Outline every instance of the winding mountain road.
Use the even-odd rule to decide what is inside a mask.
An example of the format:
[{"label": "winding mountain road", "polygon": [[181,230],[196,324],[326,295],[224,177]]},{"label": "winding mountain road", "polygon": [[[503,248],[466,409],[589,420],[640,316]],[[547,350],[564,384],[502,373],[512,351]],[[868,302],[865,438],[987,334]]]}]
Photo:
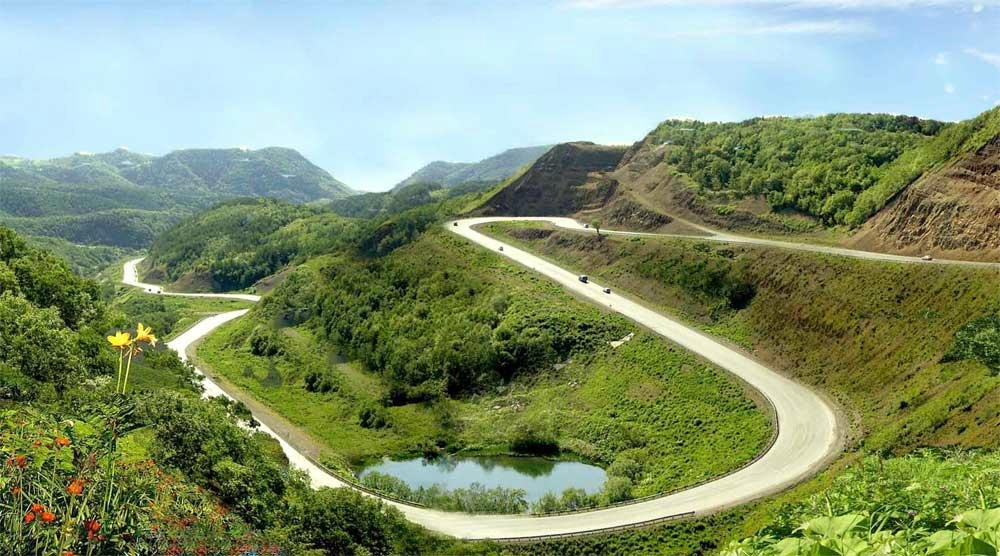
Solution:
[{"label": "winding mountain road", "polygon": [[[602,284],[580,282],[577,275],[539,257],[475,231],[478,224],[512,220],[545,221],[564,228],[587,231],[583,225],[569,218],[524,217],[488,217],[466,219],[445,223],[448,230],[542,274],[578,296],[615,311],[709,361],[740,378],[766,398],[772,405],[778,426],[777,433],[769,449],[750,464],[730,474],[683,491],[630,504],[589,511],[547,516],[511,515],[476,515],[427,509],[386,500],[410,520],[438,533],[469,539],[499,539],[508,540],[581,534],[638,525],[679,515],[705,515],[781,491],[813,475],[841,451],[843,433],[832,405],[809,388],[789,379],[703,333],[615,293],[604,294]],[[920,259],[742,237],[715,233],[697,239],[756,244],[891,261],[912,262]],[[292,464],[306,472],[316,486],[348,486],[316,465],[277,434],[263,416],[256,416],[262,423],[261,430],[277,438]],[[205,319],[167,344],[185,360],[188,347],[221,325],[245,314],[246,310],[223,313]],[[163,291],[159,286],[139,282],[136,270],[139,259],[125,263],[123,283],[162,295],[233,298],[257,302],[258,296],[238,294],[183,294]],[[206,395],[232,396],[206,377],[204,384]],[[601,232],[631,235],[656,235],[625,232]]]}]

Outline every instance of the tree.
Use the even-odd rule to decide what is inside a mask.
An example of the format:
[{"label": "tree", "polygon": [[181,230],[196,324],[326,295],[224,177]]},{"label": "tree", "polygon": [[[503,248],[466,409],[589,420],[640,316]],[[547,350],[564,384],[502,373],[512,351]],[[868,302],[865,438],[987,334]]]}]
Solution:
[{"label": "tree", "polygon": [[593,219],[591,222],[591,227],[594,228],[598,236],[600,236],[600,232],[601,226],[602,224],[600,219]]},{"label": "tree", "polygon": [[391,529],[394,520],[379,501],[369,499],[353,490],[323,488],[306,496],[299,513],[301,520],[298,526],[299,538],[330,555],[345,555],[368,554],[375,556],[389,555],[392,551]]}]

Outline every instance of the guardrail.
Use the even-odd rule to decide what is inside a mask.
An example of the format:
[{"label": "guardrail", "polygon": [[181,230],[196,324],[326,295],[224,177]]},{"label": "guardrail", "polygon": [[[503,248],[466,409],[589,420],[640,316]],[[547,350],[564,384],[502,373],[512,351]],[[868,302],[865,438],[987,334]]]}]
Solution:
[{"label": "guardrail", "polygon": [[542,542],[567,538],[574,538],[602,534],[607,534],[621,531],[647,527],[692,517],[695,515],[695,511],[690,511],[634,523],[567,533],[559,533],[521,537],[512,537],[485,539],[501,543],[527,543]]},{"label": "guardrail", "polygon": [[709,483],[737,473],[762,459],[771,449],[778,438],[779,424],[776,415],[776,410],[772,401],[761,393],[769,408],[772,425],[772,433],[765,447],[752,459],[724,474],[707,478],[692,484],[682,486],[663,492],[601,506],[597,506],[540,513],[532,513],[530,517],[541,517],[581,513],[601,510],[616,507],[632,505],[665,497]]},{"label": "guardrail", "polygon": [[342,474],[328,467],[310,455],[303,452],[302,455],[311,463],[327,474],[333,477],[351,488],[381,499],[388,500],[392,502],[417,508],[430,509],[429,506],[400,498],[391,494],[368,487],[359,482],[352,477],[346,477]]}]

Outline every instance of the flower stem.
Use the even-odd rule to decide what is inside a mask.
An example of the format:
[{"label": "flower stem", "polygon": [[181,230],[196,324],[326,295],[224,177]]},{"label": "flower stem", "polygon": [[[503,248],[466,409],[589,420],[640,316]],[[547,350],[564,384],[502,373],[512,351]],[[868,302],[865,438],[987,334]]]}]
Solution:
[{"label": "flower stem", "polygon": [[125,372],[124,379],[121,386],[121,393],[124,394],[126,390],[132,359],[134,354],[134,350],[129,350],[128,360]]},{"label": "flower stem", "polygon": [[121,388],[122,372],[124,351],[120,350],[118,362],[118,371],[116,387],[115,392],[117,393]]}]

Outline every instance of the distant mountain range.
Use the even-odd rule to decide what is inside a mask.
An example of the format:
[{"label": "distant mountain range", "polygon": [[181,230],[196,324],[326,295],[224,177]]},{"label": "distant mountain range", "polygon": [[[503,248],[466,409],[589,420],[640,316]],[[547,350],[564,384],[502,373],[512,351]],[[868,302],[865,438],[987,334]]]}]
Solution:
[{"label": "distant mountain range", "polygon": [[76,243],[142,247],[147,246],[155,235],[184,216],[225,199],[240,197],[267,197],[298,203],[339,199],[354,194],[351,189],[292,149],[271,147],[258,150],[240,148],[179,150],[159,157],[119,149],[103,154],[78,153],[67,157],[44,160],[35,160],[16,157],[0,157],[0,225],[6,225],[31,235],[57,237]]},{"label": "distant mountain range", "polygon": [[460,163],[441,161],[434,161],[419,169],[410,176],[393,187],[394,191],[410,185],[423,183],[440,185],[448,187],[474,182],[500,182],[514,174],[520,168],[533,163],[550,149],[552,145],[508,149],[501,153],[474,163]]}]

